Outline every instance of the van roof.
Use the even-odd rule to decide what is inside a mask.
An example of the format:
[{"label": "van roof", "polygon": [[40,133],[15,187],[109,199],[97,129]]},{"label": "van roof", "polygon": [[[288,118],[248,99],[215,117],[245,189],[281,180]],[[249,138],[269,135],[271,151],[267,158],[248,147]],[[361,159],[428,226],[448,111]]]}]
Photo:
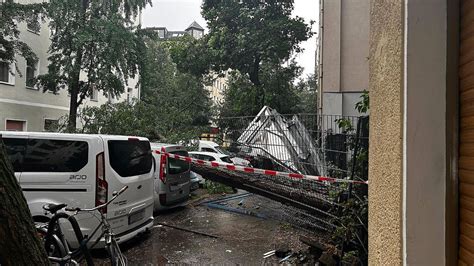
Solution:
[{"label": "van roof", "polygon": [[117,135],[95,134],[71,133],[44,132],[35,132],[13,131],[0,131],[0,136],[22,136],[27,137],[25,136],[42,137],[55,137],[60,139],[63,138],[86,139],[94,139],[101,138],[106,140],[117,139],[136,139],[146,141],[144,140],[149,140],[145,137]]}]

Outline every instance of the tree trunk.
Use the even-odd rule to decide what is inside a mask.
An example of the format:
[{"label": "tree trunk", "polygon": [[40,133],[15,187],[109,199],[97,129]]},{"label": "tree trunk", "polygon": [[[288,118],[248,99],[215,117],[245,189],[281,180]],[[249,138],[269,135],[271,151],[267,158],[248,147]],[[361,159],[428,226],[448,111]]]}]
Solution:
[{"label": "tree trunk", "polygon": [[265,104],[265,91],[263,87],[259,77],[260,69],[260,62],[261,64],[260,56],[257,54],[255,57],[253,67],[249,74],[249,78],[250,80],[257,89],[258,93],[258,96],[256,100],[257,101],[256,103],[259,107],[257,111],[261,109]]},{"label": "tree trunk", "polygon": [[47,255],[41,242],[38,238],[26,200],[18,183],[14,175],[11,164],[7,158],[2,139],[0,138],[0,265],[49,265]]},{"label": "tree trunk", "polygon": [[69,110],[68,121],[67,132],[68,132],[72,133],[76,131],[77,111],[78,105],[77,107],[78,89],[73,88],[72,90],[71,88],[70,99],[70,105]]},{"label": "tree trunk", "polygon": [[76,131],[77,111],[79,105],[78,102],[78,98],[80,91],[80,76],[82,61],[82,50],[80,47],[77,52],[77,57],[74,63],[74,71],[71,75],[69,83],[71,87],[70,90],[70,105],[69,110],[68,123],[67,132],[72,133]]}]

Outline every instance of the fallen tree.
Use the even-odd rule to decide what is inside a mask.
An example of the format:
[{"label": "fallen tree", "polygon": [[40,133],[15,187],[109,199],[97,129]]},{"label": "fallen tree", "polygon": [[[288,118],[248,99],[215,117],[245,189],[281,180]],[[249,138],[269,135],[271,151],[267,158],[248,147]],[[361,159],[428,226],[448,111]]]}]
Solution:
[{"label": "fallen tree", "polygon": [[306,211],[317,214],[321,217],[331,218],[332,216],[328,211],[336,204],[332,201],[326,184],[319,184],[314,181],[296,180],[271,176],[272,177],[259,174],[244,173],[214,168],[202,165],[192,164],[191,170],[201,175],[206,179],[251,192]]}]

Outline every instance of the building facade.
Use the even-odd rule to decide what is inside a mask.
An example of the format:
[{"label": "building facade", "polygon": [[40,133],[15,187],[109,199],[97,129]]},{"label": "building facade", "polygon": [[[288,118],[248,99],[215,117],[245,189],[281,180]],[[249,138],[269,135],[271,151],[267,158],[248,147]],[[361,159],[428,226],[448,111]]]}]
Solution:
[{"label": "building facade", "polygon": [[204,28],[203,28],[195,21],[194,21],[183,31],[173,31],[169,30],[165,27],[149,27],[146,29],[150,30],[155,31],[158,35],[159,38],[165,40],[177,38],[185,36],[186,34],[191,36],[196,39],[200,39],[204,34]]},{"label": "building facade", "polygon": [[355,106],[364,90],[368,90],[369,72],[369,22],[370,18],[369,6],[370,0],[320,0],[320,12],[319,55],[320,59],[319,74],[321,88],[319,100],[319,108],[322,114],[331,115],[358,115]]},{"label": "building facade", "polygon": [[[54,131],[60,119],[68,114],[70,98],[66,89],[56,93],[44,92],[37,87],[31,84],[31,79],[39,75],[47,73],[48,61],[48,51],[50,44],[50,30],[47,22],[40,23],[40,28],[34,28],[26,23],[21,23],[17,26],[20,32],[20,39],[29,45],[38,58],[38,62],[28,62],[21,56],[16,57],[17,62],[16,66],[0,62],[0,130],[37,131]],[[134,99],[139,99],[140,94],[140,90],[137,86],[138,80],[138,75],[135,79],[130,79],[124,93],[114,98],[109,97],[104,95],[100,92],[94,91],[89,99],[85,99],[82,106],[99,106],[109,101],[113,103],[124,101],[130,102]]]},{"label": "building facade", "polygon": [[[173,31],[169,30],[165,27],[148,27],[147,29],[155,31],[160,39],[168,40],[181,37],[185,35],[189,35],[196,39],[201,39],[204,35],[204,30],[195,20],[183,31]],[[204,86],[209,92],[210,98],[215,106],[219,106],[223,104],[224,100],[224,93],[228,86],[227,82],[228,78],[227,74],[223,75],[211,74],[211,79],[209,84]]]},{"label": "building facade", "polygon": [[371,0],[370,30],[370,51],[369,80],[371,113],[370,124],[369,178],[369,265],[474,265],[474,96],[474,20],[474,5],[472,1],[460,0],[419,0],[385,1]]}]

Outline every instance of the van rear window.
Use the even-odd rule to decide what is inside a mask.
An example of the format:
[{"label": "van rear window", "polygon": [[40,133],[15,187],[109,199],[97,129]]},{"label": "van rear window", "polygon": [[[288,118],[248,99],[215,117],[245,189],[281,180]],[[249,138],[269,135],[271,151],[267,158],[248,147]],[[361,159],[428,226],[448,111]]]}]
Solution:
[{"label": "van rear window", "polygon": [[[169,158],[168,163],[168,170],[170,175],[179,174],[188,171],[190,168],[190,163],[189,163],[185,161],[172,158]],[[170,153],[174,154],[187,157],[189,152],[185,151],[175,151]]]},{"label": "van rear window", "polygon": [[15,172],[76,172],[83,168],[88,162],[88,143],[84,141],[56,140],[46,139],[25,139],[5,138],[4,143],[6,147],[7,153],[13,165]]},{"label": "van rear window", "polygon": [[127,177],[145,174],[150,172],[152,167],[152,156],[149,141],[141,141],[135,140],[131,141],[127,140],[108,140],[109,156],[110,166],[122,177]]}]

